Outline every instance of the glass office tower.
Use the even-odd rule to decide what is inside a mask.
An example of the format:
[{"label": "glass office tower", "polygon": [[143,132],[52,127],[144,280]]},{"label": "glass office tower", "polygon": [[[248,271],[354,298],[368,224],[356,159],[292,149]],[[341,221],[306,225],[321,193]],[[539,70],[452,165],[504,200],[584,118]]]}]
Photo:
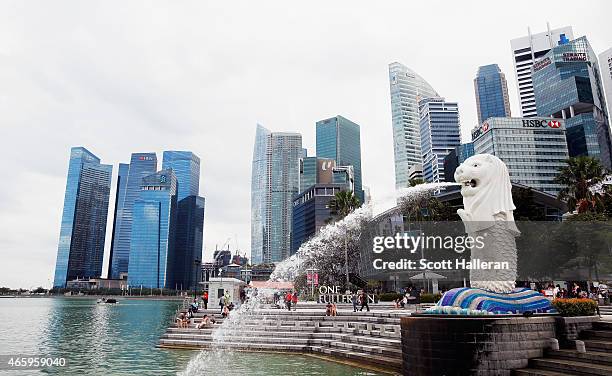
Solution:
[{"label": "glass office tower", "polygon": [[190,151],[163,151],[163,169],[172,169],[177,179],[178,189],[177,193],[178,211],[177,217],[178,223],[176,237],[175,257],[173,275],[174,279],[173,283],[175,288],[182,289],[193,289],[201,269],[200,265],[202,258],[205,199],[199,196],[200,158]]},{"label": "glass office tower", "polygon": [[71,150],[62,216],[54,280],[54,287],[62,288],[66,286],[66,282],[78,278],[85,278],[100,277],[102,269],[107,218],[112,172],[112,165],[104,165],[100,163],[100,159],[83,147],[73,147]]},{"label": "glass office tower", "polygon": [[163,156],[162,169],[173,169],[178,181],[178,189],[177,200],[179,201],[188,196],[197,195],[199,194],[200,162],[200,158],[190,151],[164,151]]},{"label": "glass office tower", "polygon": [[360,136],[360,129],[359,125],[341,116],[334,117],[316,122],[316,154],[318,158],[325,158],[335,160],[337,166],[353,166],[355,195],[359,198],[360,202],[364,203],[364,193],[362,187]]},{"label": "glass office tower", "polygon": [[177,220],[177,180],[173,171],[169,169],[146,176],[142,180],[139,198],[133,203],[133,222],[130,246],[128,274],[128,284],[133,287],[154,288],[175,288],[173,272],[175,267],[175,240]]},{"label": "glass office tower", "polygon": [[119,165],[115,196],[115,205],[113,217],[113,223],[111,241],[109,260],[112,260],[108,264],[108,277],[110,278],[112,275],[112,263],[114,250],[115,240],[115,236],[118,232],[117,222],[118,220],[118,212],[120,209],[120,204],[124,201],[127,183],[127,179],[129,171],[129,164],[124,163],[120,163]]},{"label": "glass office tower", "polygon": [[566,133],[569,152],[570,156],[588,155],[600,159],[603,165],[608,169],[612,168],[611,140],[609,120],[606,114],[606,105],[600,75],[598,61],[586,37],[581,37],[569,42],[558,46],[550,50],[533,68],[533,79],[537,112],[539,116],[546,116],[565,120]]},{"label": "glass office tower", "polygon": [[291,221],[292,211],[292,197],[299,192],[300,157],[303,156],[301,135],[297,133],[279,132],[272,132],[258,124],[255,139],[252,167],[251,210],[251,256],[253,264],[278,262],[288,257],[290,252]]},{"label": "glass office tower", "polygon": [[127,181],[124,187],[122,187],[125,191],[119,194],[124,198],[116,203],[116,209],[117,217],[113,234],[113,253],[109,263],[110,273],[108,278],[118,279],[121,273],[127,273],[128,267],[130,248],[130,242],[132,230],[132,209],[135,201],[140,197],[140,193],[142,182],[142,178],[156,172],[157,168],[157,158],[155,153],[132,153],[127,176]]},{"label": "glass office tower", "polygon": [[409,172],[411,168],[422,163],[418,103],[422,98],[439,97],[438,93],[420,76],[402,64],[395,62],[389,65],[390,94],[391,98],[392,120],[394,148],[395,172],[395,181],[396,189],[409,187]]},{"label": "glass office tower", "polygon": [[420,135],[423,165],[423,179],[427,182],[441,182],[445,181],[444,166],[444,158],[461,143],[460,134],[459,112],[457,102],[446,102],[443,98],[426,98],[419,101],[420,117]]},{"label": "glass office tower", "polygon": [[477,105],[478,119],[480,125],[487,119],[491,117],[509,117],[511,115],[507,84],[505,76],[501,71],[497,64],[490,64],[478,68],[477,76],[474,80],[474,86]]}]

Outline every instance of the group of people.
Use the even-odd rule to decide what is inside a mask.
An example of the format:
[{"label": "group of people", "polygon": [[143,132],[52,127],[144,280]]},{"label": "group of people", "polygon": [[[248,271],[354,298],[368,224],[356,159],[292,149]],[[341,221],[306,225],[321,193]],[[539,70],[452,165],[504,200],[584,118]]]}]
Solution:
[{"label": "group of people", "polygon": [[351,294],[351,300],[354,312],[357,312],[357,307],[360,306],[360,307],[359,311],[363,311],[364,308],[366,308],[368,313],[370,310],[368,302],[368,297],[367,293],[363,290],[362,290]]},{"label": "group of people", "polygon": [[420,304],[420,300],[423,289],[408,287],[408,289],[404,292],[402,296],[395,299],[394,302],[395,308],[405,308],[410,305]]}]

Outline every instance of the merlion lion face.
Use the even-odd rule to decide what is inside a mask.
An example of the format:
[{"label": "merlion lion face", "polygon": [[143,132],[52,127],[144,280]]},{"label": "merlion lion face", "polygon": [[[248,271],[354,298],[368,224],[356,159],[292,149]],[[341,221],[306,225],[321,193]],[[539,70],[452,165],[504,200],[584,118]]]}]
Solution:
[{"label": "merlion lion face", "polygon": [[461,184],[461,193],[463,197],[467,197],[476,196],[482,188],[490,184],[491,180],[494,175],[493,172],[496,167],[491,155],[485,154],[480,154],[467,158],[456,170],[454,176],[456,182]]}]

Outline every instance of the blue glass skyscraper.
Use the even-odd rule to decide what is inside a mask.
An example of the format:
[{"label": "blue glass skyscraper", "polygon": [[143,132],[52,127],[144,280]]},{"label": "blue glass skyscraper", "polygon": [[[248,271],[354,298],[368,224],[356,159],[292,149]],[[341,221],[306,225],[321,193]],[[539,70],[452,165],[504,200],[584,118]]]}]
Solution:
[{"label": "blue glass skyscraper", "polygon": [[303,156],[301,135],[297,133],[281,132],[272,132],[258,124],[255,139],[252,167],[251,210],[251,256],[253,264],[280,262],[290,255],[292,202],[293,196],[299,192],[300,157]]},{"label": "blue glass skyscraper", "polygon": [[[117,183],[116,182],[115,205],[113,219],[113,224],[111,242],[109,260],[113,260],[114,247],[115,243],[115,236],[118,232],[117,222],[118,220],[118,212],[120,209],[120,203],[124,202],[128,176],[129,172],[129,164],[124,163],[120,163],[119,165]],[[108,262],[108,277],[112,276],[112,262]]]},{"label": "blue glass skyscraper", "polygon": [[117,216],[113,236],[113,251],[112,258],[109,263],[110,273],[109,278],[119,279],[121,273],[126,273],[128,268],[130,249],[130,242],[132,231],[132,211],[134,203],[140,196],[143,177],[156,173],[157,167],[157,158],[155,153],[132,153],[127,176],[127,181],[122,189],[126,191],[118,194],[124,198],[116,203],[117,207],[116,210]]},{"label": "blue glass skyscraper", "polygon": [[533,65],[533,78],[536,106],[538,116],[542,116],[565,119],[566,134],[569,153],[570,157],[586,155],[600,159],[604,167],[612,169],[612,146],[609,120],[606,114],[606,107],[597,58],[585,36],[584,36],[553,48]]},{"label": "blue glass skyscraper", "polygon": [[426,98],[419,101],[420,115],[420,135],[423,164],[423,179],[427,182],[440,182],[445,181],[444,166],[444,158],[460,144],[460,129],[458,103],[454,102],[448,102],[441,98]]},{"label": "blue glass skyscraper", "polygon": [[361,158],[360,139],[360,129],[359,125],[341,116],[334,117],[316,122],[316,154],[318,158],[327,158],[335,160],[337,166],[353,166],[354,176],[354,185],[355,193],[362,204],[364,201],[364,193],[362,187]]},{"label": "blue glass skyscraper", "polygon": [[175,240],[177,221],[177,181],[174,172],[169,169],[144,177],[142,181],[139,199],[135,200],[133,206],[133,222],[130,246],[128,274],[128,285],[135,287],[140,286],[148,288],[175,288],[174,283]]},{"label": "blue glass skyscraper", "polygon": [[105,237],[112,171],[112,165],[106,165],[100,164],[100,159],[83,147],[73,147],[71,151],[64,202],[53,287],[64,288],[67,281],[79,278],[100,277],[102,270]]},{"label": "blue glass skyscraper", "polygon": [[163,169],[172,169],[177,178],[178,190],[177,196],[178,206],[175,257],[173,275],[173,287],[180,289],[193,288],[197,282],[202,258],[205,199],[199,196],[200,158],[190,151],[164,151],[163,156]]},{"label": "blue glass skyscraper", "polygon": [[200,158],[190,151],[164,151],[163,156],[162,169],[173,169],[178,181],[178,189],[177,200],[179,201],[188,196],[199,194],[200,164]]},{"label": "blue glass skyscraper", "polygon": [[478,72],[474,82],[475,94],[476,98],[479,124],[481,124],[487,119],[491,117],[510,117],[511,115],[507,84],[505,76],[501,71],[497,63],[478,67]]}]

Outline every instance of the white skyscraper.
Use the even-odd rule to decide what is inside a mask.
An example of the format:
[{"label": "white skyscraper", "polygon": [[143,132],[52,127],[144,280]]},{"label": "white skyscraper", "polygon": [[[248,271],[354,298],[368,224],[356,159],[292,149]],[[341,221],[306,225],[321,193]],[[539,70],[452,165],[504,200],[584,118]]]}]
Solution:
[{"label": "white skyscraper", "polygon": [[599,55],[599,61],[601,76],[604,88],[606,98],[609,123],[612,123],[612,104],[612,47]]},{"label": "white skyscraper", "polygon": [[438,93],[421,77],[401,63],[396,62],[389,64],[389,73],[394,146],[395,176],[396,188],[409,187],[409,172],[411,167],[422,164],[419,118],[420,119],[418,102],[423,98],[439,97]]},{"label": "white skyscraper", "polygon": [[552,30],[548,27],[548,31],[535,34],[531,34],[530,28],[528,31],[528,35],[523,37],[511,40],[512,54],[519,99],[519,106],[521,110],[521,116],[526,117],[533,117],[537,115],[532,78],[532,66],[544,55],[552,48],[558,45],[566,43],[574,38],[571,26],[564,27]]}]

